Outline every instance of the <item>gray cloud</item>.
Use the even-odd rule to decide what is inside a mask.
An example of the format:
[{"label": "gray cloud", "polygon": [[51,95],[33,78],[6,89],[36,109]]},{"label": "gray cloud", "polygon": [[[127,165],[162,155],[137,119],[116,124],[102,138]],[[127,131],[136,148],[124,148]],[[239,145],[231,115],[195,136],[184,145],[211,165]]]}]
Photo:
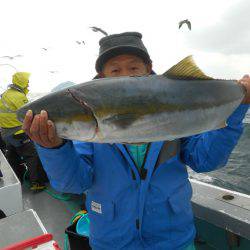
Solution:
[{"label": "gray cloud", "polygon": [[204,29],[195,30],[195,22],[193,25],[194,29],[190,33],[186,40],[187,45],[192,48],[210,52],[226,54],[227,55],[250,54],[250,7],[249,0],[243,0],[231,6],[225,14],[221,17],[220,21],[211,26]]}]

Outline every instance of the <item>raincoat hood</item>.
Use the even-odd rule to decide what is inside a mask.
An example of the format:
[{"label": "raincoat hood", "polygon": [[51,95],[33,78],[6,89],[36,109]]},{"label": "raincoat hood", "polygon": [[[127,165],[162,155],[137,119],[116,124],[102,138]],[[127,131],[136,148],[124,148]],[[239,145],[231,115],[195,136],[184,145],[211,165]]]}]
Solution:
[{"label": "raincoat hood", "polygon": [[24,90],[25,89],[27,89],[29,81],[30,73],[26,72],[19,72],[15,73],[12,77],[12,83],[18,86]]}]

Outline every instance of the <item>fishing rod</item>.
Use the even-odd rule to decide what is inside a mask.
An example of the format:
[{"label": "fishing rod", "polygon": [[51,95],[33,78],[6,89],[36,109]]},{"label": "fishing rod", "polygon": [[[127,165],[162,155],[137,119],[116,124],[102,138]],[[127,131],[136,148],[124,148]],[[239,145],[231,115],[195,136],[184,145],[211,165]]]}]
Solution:
[{"label": "fishing rod", "polygon": [[0,64],[0,66],[9,66],[13,68],[16,72],[18,71],[17,68],[10,64]]}]

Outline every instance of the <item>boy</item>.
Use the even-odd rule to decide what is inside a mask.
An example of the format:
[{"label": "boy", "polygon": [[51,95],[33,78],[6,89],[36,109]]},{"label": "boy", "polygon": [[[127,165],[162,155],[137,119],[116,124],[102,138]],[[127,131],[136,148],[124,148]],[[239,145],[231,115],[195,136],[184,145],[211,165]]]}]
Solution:
[{"label": "boy", "polygon": [[[56,135],[54,124],[49,120],[45,110],[33,118],[31,110],[27,114],[23,125],[24,129],[31,139],[37,142],[39,154],[52,186],[58,190],[65,192],[81,193],[87,189],[87,197],[86,204],[90,219],[90,244],[93,249],[129,249],[133,250],[148,249],[194,249],[193,241],[195,236],[195,230],[190,200],[192,195],[192,190],[188,178],[186,167],[188,165],[197,172],[204,172],[213,170],[225,165],[242,132],[242,121],[249,105],[250,79],[246,76],[242,81],[248,91],[244,102],[228,119],[226,128],[168,142],[156,142],[139,145],[105,144],[65,141]],[[109,36],[100,39],[100,53],[96,63],[96,69],[99,77],[132,76],[140,76],[152,74],[152,63],[149,55],[141,40],[142,34],[135,32],[128,32]]]}]

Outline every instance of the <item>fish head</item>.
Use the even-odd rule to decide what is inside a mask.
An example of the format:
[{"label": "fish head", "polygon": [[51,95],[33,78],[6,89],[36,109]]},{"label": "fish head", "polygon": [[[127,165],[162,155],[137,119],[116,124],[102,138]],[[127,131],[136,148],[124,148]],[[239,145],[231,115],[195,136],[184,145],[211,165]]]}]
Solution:
[{"label": "fish head", "polygon": [[59,137],[72,140],[91,141],[95,136],[97,128],[97,123],[95,119],[94,115],[87,103],[83,100],[80,92],[73,88],[69,88],[57,92],[51,93],[36,100],[27,104],[20,108],[17,112],[17,117],[19,121],[23,122],[27,111],[32,109],[33,115],[39,114],[43,110],[47,111],[48,115],[48,119],[52,121],[55,125],[57,134]]}]

